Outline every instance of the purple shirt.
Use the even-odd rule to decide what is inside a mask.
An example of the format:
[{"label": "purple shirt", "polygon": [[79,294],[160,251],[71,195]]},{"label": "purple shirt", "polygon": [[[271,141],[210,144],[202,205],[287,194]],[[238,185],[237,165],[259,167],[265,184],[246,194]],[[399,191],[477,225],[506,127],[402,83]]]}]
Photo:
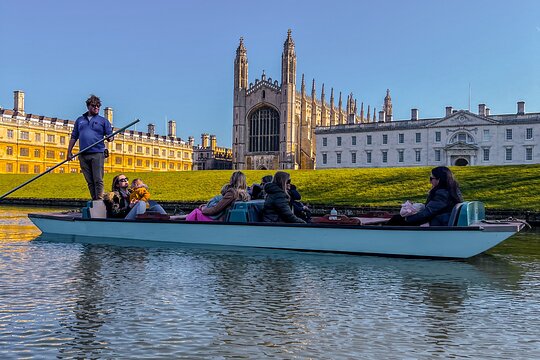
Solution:
[{"label": "purple shirt", "polygon": [[[82,150],[96,142],[103,139],[106,135],[110,135],[112,132],[112,127],[109,121],[105,118],[99,115],[93,116],[89,122],[87,117],[87,113],[85,113],[75,121],[74,127],[70,138],[74,140],[79,140],[79,148]],[[105,147],[104,141],[87,150],[85,153],[99,153],[104,151]]]}]

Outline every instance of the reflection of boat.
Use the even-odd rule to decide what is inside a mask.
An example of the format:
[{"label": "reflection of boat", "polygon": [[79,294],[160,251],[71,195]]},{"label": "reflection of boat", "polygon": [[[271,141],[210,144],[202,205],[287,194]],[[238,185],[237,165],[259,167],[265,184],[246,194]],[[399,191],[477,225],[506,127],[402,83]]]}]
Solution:
[{"label": "reflection of boat", "polygon": [[467,258],[486,251],[521,230],[523,224],[516,222],[498,223],[494,224],[477,222],[467,226],[431,227],[395,227],[376,225],[293,224],[269,223],[213,222],[192,222],[167,220],[83,219],[80,214],[29,214],[30,219],[44,234],[53,234],[122,239],[163,242],[238,246],[298,250],[354,253],[402,256],[457,258]]}]

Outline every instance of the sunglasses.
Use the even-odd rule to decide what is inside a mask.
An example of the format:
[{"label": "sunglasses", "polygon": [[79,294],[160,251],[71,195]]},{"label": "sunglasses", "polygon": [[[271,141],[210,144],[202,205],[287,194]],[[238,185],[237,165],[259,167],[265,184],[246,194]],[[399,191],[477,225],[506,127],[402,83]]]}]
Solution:
[{"label": "sunglasses", "polygon": [[432,180],[436,179],[438,179],[432,176],[429,177],[431,182]]},{"label": "sunglasses", "polygon": [[101,105],[89,105],[89,107],[98,108],[100,108]]},{"label": "sunglasses", "polygon": [[128,178],[121,178],[123,179],[118,179],[118,182],[128,182]]}]

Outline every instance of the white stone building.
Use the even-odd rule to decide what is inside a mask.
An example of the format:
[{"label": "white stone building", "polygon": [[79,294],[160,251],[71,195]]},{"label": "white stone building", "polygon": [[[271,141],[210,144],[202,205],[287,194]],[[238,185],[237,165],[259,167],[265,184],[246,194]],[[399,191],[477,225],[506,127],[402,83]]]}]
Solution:
[{"label": "white stone building", "polygon": [[379,167],[492,165],[540,164],[540,113],[525,113],[525,102],[519,101],[516,114],[491,115],[485,104],[480,104],[478,114],[463,110],[454,110],[450,107],[446,107],[446,116],[441,118],[419,119],[417,109],[411,110],[411,119],[399,121],[387,121],[383,110],[379,114],[380,122],[319,127],[315,130],[316,138],[316,169],[334,168]]}]

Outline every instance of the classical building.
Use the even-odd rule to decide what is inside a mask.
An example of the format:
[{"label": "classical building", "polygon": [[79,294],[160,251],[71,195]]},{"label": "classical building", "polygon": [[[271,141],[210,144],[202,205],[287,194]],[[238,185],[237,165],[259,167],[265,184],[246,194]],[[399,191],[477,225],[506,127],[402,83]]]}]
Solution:
[{"label": "classical building", "polygon": [[[383,111],[379,112],[379,121],[369,123],[320,127],[316,131],[317,153],[317,168],[374,167],[441,166],[540,164],[540,113],[525,113],[525,102],[519,101],[515,114],[492,115],[484,103],[479,105],[477,114],[464,110],[455,110],[447,106],[445,116],[440,118],[419,119],[417,109],[411,109],[411,119],[394,121]],[[388,93],[385,105],[390,99]]]},{"label": "classical building", "polygon": [[194,159],[193,170],[227,170],[232,169],[232,151],[230,148],[220,147],[217,146],[217,139],[215,135],[210,135],[205,133],[201,135],[201,145],[194,146],[193,149]]},{"label": "classical building", "polygon": [[[14,91],[14,110],[0,109],[0,173],[40,173],[49,169],[65,159],[67,148],[73,127],[75,121],[58,119],[45,116],[25,113],[24,104],[24,91]],[[176,136],[176,123],[171,120],[168,124],[168,133],[166,137],[155,134],[154,125],[150,124],[146,133],[129,130],[115,136],[114,141],[107,144],[111,155],[106,159],[105,172],[179,171],[187,171],[192,169],[193,145],[193,137],[186,142]],[[66,163],[53,171],[60,173],[73,173],[80,172],[79,162],[75,160]],[[113,118],[113,109],[107,106],[104,110],[104,115],[112,124]],[[76,145],[74,153],[79,150]]]},{"label": "classical building", "polygon": [[[331,90],[329,103],[326,102],[324,84],[321,91],[320,98],[316,98],[315,80],[312,81],[311,95],[306,94],[306,88],[303,74],[299,92],[296,86],[296,56],[294,42],[289,29],[284,45],[281,62],[281,82],[267,78],[263,70],[262,78],[248,84],[248,67],[247,50],[241,37],[234,63],[233,131],[233,168],[238,169],[314,169],[316,157],[316,142],[314,131],[317,126],[332,126],[368,122],[370,110],[368,105],[368,114],[365,118],[363,102],[360,106],[359,115],[357,103],[352,94],[348,95],[344,110],[341,93],[336,107],[333,88]],[[389,122],[392,116],[391,101],[385,110]]]}]

